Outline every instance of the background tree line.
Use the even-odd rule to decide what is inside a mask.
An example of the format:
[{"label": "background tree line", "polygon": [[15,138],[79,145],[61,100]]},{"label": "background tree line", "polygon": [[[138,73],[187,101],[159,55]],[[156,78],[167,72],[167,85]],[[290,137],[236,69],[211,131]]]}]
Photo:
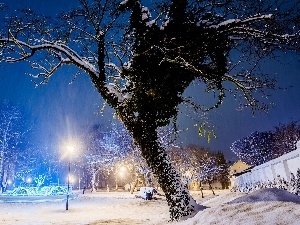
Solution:
[{"label": "background tree line", "polygon": [[32,135],[34,135],[35,129],[34,124],[29,124],[26,115],[25,110],[16,105],[11,104],[9,101],[5,100],[0,105],[0,191],[4,192],[9,185],[11,187],[21,185],[27,185],[36,177],[41,174],[44,174],[46,178],[46,183],[57,179],[58,175],[59,159],[53,146],[46,146],[43,144],[35,144],[30,140]]},{"label": "background tree line", "polygon": [[270,131],[259,132],[255,131],[248,136],[237,141],[233,142],[230,148],[241,160],[250,165],[256,166],[264,163],[296,149],[296,144],[300,139],[300,126],[299,122],[294,121],[290,123],[285,125],[284,124],[274,127],[274,129]]},{"label": "background tree line", "polygon": [[[117,188],[126,182],[131,184],[131,192],[137,186],[159,186],[151,170],[142,157],[138,148],[134,143],[132,138],[122,124],[113,119],[111,129],[109,130],[98,124],[87,128],[82,128],[80,138],[82,146],[79,153],[72,161],[73,173],[76,173],[82,180],[80,185],[92,188],[92,192],[95,188],[103,187],[102,183]],[[43,175],[45,179],[44,185],[55,184],[64,184],[62,176],[66,162],[63,161],[53,145],[46,146],[45,142],[35,143],[30,142],[29,136],[24,134],[35,133],[33,125],[30,131],[20,108],[10,105],[6,100],[1,106],[0,129],[1,133],[1,164],[2,184],[6,187],[10,180],[13,186],[19,186],[34,185],[34,178]],[[196,146],[179,147],[176,141],[176,131],[171,128],[166,128],[159,131],[161,144],[168,150],[167,153],[171,161],[182,175],[182,181],[188,185],[193,181],[204,182],[210,183],[215,180],[219,180],[225,188],[227,180],[227,165],[223,153],[219,152],[214,153],[207,148]],[[126,173],[122,171],[125,167]],[[123,179],[122,183],[119,181]]]},{"label": "background tree line", "polygon": [[[103,188],[103,185],[99,185],[99,181],[112,186],[112,179],[115,179],[116,189],[117,189],[120,170],[126,168],[126,172],[131,175],[126,177],[126,182],[131,184],[131,192],[139,183],[139,186],[159,186],[153,173],[142,157],[138,148],[134,143],[132,138],[122,124],[115,122],[112,123],[112,129],[108,132],[103,130],[100,125],[96,125],[90,128],[85,138],[86,152],[84,153],[85,159],[85,167],[92,178],[92,189],[95,184]],[[208,148],[197,146],[193,146],[179,147],[174,138],[176,130],[169,128],[159,130],[160,143],[167,149],[167,154],[176,169],[180,172],[182,181],[188,186],[194,181],[198,181],[200,186],[201,183],[207,183],[210,185],[212,182],[217,180],[221,182],[223,189],[228,185],[228,167],[223,152],[211,152]],[[97,175],[97,180],[95,179]]]}]

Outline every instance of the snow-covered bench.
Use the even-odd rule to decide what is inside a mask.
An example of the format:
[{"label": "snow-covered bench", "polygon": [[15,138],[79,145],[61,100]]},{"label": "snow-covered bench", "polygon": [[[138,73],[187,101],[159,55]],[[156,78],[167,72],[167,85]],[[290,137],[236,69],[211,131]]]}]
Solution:
[{"label": "snow-covered bench", "polygon": [[135,197],[139,197],[142,198],[146,200],[151,200],[153,198],[153,194],[156,193],[157,193],[157,192],[154,187],[141,187],[139,192],[137,196]]}]

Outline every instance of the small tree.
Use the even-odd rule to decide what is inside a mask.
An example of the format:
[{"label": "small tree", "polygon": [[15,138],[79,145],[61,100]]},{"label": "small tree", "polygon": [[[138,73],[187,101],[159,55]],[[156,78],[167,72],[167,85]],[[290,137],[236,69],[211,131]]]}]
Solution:
[{"label": "small tree", "polygon": [[4,101],[0,108],[0,192],[6,187],[9,176],[16,172],[15,167],[18,161],[19,156],[21,152],[19,148],[25,133],[29,130],[23,126],[24,123],[21,111],[15,106],[11,105],[8,101]]},{"label": "small tree", "polygon": [[197,175],[199,172],[199,164],[201,164],[203,159],[206,154],[208,154],[208,150],[202,147],[197,146],[193,145],[188,145],[190,146],[184,147],[174,146],[168,149],[167,152],[171,162],[174,166],[180,173],[182,182],[187,186],[192,182],[197,180],[200,184],[200,181]]},{"label": "small tree", "polygon": [[211,185],[213,181],[217,179],[218,175],[220,175],[221,169],[218,165],[218,163],[215,156],[213,155],[209,155],[204,161],[204,162],[199,165],[200,169],[200,173],[198,174],[199,180],[206,183],[209,185],[209,189],[212,190],[213,195],[215,195],[215,193]]},{"label": "small tree", "polygon": [[222,184],[222,187],[223,189],[228,188],[229,182],[229,168],[227,162],[223,153],[219,151],[215,154],[215,155],[218,167],[219,167],[219,172],[217,176],[217,180]]},{"label": "small tree", "polygon": [[96,175],[101,172],[107,177],[114,167],[117,162],[124,158],[129,154],[128,149],[120,147],[125,142],[119,142],[119,135],[120,131],[115,128],[108,132],[103,131],[101,126],[95,125],[88,133],[86,138],[86,143],[87,149],[85,155],[87,166],[87,168],[90,173],[92,177],[91,181],[92,191],[95,189]]}]

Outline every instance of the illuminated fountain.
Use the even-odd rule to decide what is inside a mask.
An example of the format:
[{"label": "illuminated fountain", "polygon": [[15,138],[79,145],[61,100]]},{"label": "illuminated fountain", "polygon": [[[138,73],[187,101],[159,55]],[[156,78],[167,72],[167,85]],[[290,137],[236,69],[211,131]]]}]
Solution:
[{"label": "illuminated fountain", "polygon": [[[67,186],[44,186],[42,187],[19,187],[12,189],[14,190],[9,193],[10,196],[45,196],[62,195],[66,195],[68,191],[67,192],[68,188]],[[71,193],[72,191],[70,188],[69,192]]]},{"label": "illuminated fountain", "polygon": [[[0,202],[25,202],[48,201],[59,201],[66,200],[66,210],[68,210],[69,203],[69,199],[73,199],[78,197],[78,194],[73,192],[71,183],[73,179],[70,173],[71,161],[72,155],[74,151],[74,146],[67,146],[66,156],[68,157],[68,170],[67,185],[54,185],[44,186],[46,175],[39,175],[33,179],[30,177],[25,178],[24,176],[21,176],[22,181],[22,186],[15,187],[14,189],[6,193],[0,194]],[[35,186],[31,185],[34,180]]]},{"label": "illuminated fountain", "polygon": [[[0,195],[0,202],[31,202],[40,201],[38,202],[45,201],[59,201],[66,200],[66,196],[70,196],[67,198],[73,199],[78,197],[78,195],[72,191],[72,186],[63,186],[55,185],[43,186],[44,181],[46,176],[40,175],[38,177],[34,179],[36,186],[34,187],[30,186],[24,187],[25,186],[20,186],[15,188],[10,192],[9,193]],[[31,184],[32,180],[31,178],[27,178],[26,181],[27,184]]]},{"label": "illuminated fountain", "polygon": [[[68,187],[66,186],[57,186],[53,185],[49,186],[43,186],[45,179],[46,176],[42,175],[37,176],[39,177],[34,178],[36,185],[35,187],[17,187],[12,190],[9,194],[11,196],[43,196],[62,195],[66,195],[68,192]],[[30,184],[33,181],[30,177],[26,179],[26,183]],[[69,188],[69,194],[73,190]]]}]

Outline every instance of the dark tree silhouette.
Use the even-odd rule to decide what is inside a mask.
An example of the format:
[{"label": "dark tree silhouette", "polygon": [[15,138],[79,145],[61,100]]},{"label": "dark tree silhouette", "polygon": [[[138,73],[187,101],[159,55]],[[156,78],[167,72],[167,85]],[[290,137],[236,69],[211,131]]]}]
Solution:
[{"label": "dark tree silhouette", "polygon": [[296,149],[296,144],[300,137],[300,126],[294,121],[286,125],[282,125],[275,127],[275,129],[271,131],[261,132],[253,132],[248,136],[239,140],[235,141],[230,148],[240,159],[250,165],[259,165],[276,158],[281,156]]},{"label": "dark tree silhouette", "polygon": [[223,152],[218,151],[215,155],[218,166],[220,169],[220,171],[217,177],[221,184],[223,189],[228,188],[229,184],[230,184],[229,177],[229,167],[224,155]]},{"label": "dark tree silhouette", "polygon": [[242,161],[250,165],[256,166],[264,163],[273,159],[273,150],[272,152],[273,144],[273,134],[270,132],[253,132],[248,136],[242,139],[235,141],[230,148]]},{"label": "dark tree silhouette", "polygon": [[[63,14],[56,20],[50,19],[35,15],[31,10],[22,10],[18,15],[9,17],[4,14],[2,25],[8,25],[0,30],[0,57],[2,62],[16,63],[22,61],[30,61],[32,69],[37,69],[42,72],[31,76],[37,78],[37,83],[46,83],[57,70],[65,65],[74,65],[89,76],[98,91],[107,103],[115,110],[118,117],[124,124],[141,150],[141,154],[156,176],[166,196],[170,209],[171,220],[176,220],[196,213],[199,208],[184,185],[180,181],[180,176],[169,162],[164,149],[158,141],[157,128],[168,125],[171,120],[176,120],[179,105],[184,102],[183,92],[193,81],[197,80],[206,86],[206,92],[216,93],[216,103],[209,106],[197,106],[187,100],[202,112],[218,107],[223,101],[226,95],[243,96],[243,105],[258,109],[265,109],[266,105],[258,98],[269,88],[274,88],[274,81],[260,73],[258,65],[266,57],[273,57],[279,52],[299,50],[299,0],[269,0],[265,1],[247,0],[222,0],[218,1],[174,0],[151,1],[127,0],[122,2],[105,0],[79,0],[79,8]],[[6,10],[2,6],[2,13]],[[149,7],[142,6],[141,2]]]},{"label": "dark tree silhouette", "polygon": [[273,145],[274,145],[272,149],[274,153],[274,158],[278,157],[282,155],[297,149],[296,144],[300,139],[300,124],[294,121],[290,123],[285,125],[282,124],[278,126],[276,126],[274,131],[273,132]]}]

